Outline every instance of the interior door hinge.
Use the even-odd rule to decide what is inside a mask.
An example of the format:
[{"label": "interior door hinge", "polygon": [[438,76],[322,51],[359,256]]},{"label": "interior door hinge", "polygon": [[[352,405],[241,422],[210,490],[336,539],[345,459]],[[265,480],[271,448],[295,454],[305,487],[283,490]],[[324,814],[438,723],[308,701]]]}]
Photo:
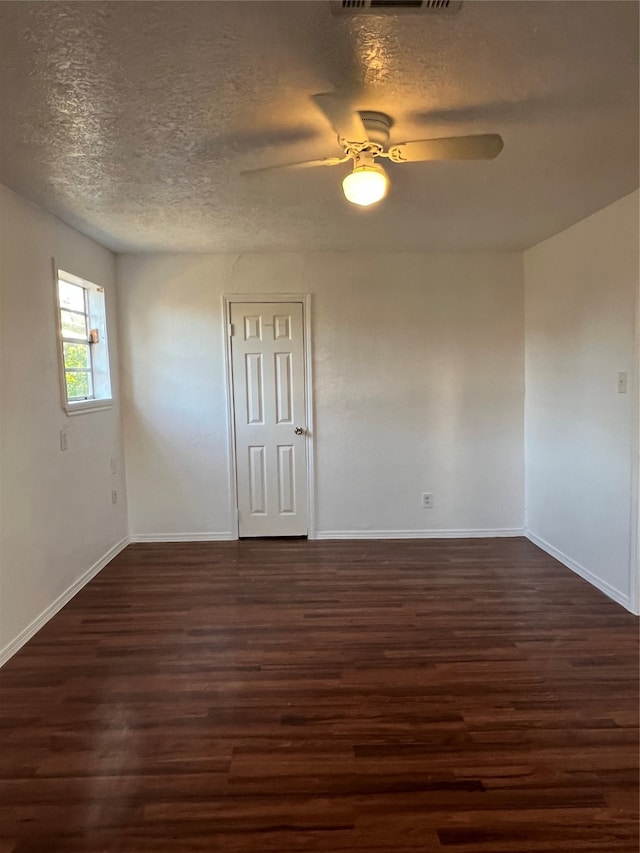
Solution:
[{"label": "interior door hinge", "polygon": [[228,325],[228,332],[230,337],[234,336],[234,324],[230,323]]}]

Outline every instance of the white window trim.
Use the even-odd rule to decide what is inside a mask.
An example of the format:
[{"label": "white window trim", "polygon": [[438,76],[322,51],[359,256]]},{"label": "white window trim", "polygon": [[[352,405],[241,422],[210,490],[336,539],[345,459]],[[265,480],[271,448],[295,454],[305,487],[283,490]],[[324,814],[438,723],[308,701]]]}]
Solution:
[{"label": "white window trim", "polygon": [[[99,287],[94,283],[72,274],[60,267],[54,257],[53,262],[53,277],[56,332],[61,400],[62,407],[68,416],[78,415],[112,408],[114,404],[113,393],[108,397],[103,397],[94,399],[70,401],[67,398],[67,392],[64,361],[63,337],[60,319],[60,311],[58,279],[62,278],[73,284],[77,284],[84,287],[88,285]],[[108,353],[108,336],[107,338],[107,357]],[[106,314],[106,299],[105,301],[105,316]]]}]

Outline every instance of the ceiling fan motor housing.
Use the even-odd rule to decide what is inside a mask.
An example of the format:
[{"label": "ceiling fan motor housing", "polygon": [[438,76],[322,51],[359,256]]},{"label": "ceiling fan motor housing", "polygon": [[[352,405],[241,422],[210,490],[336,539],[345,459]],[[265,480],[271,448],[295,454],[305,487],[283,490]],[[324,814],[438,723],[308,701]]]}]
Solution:
[{"label": "ceiling fan motor housing", "polygon": [[367,132],[369,141],[383,149],[387,147],[391,128],[393,124],[392,119],[384,113],[371,111],[360,111],[360,116]]}]

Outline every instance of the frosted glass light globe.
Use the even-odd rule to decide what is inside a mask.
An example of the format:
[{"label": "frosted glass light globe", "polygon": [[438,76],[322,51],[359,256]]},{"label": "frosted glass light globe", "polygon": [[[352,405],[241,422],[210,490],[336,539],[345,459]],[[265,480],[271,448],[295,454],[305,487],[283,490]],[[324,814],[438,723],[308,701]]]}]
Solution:
[{"label": "frosted glass light globe", "polygon": [[373,164],[356,167],[353,172],[345,177],[342,184],[344,194],[349,202],[362,206],[368,206],[379,201],[386,195],[389,182],[386,174],[380,166]]}]

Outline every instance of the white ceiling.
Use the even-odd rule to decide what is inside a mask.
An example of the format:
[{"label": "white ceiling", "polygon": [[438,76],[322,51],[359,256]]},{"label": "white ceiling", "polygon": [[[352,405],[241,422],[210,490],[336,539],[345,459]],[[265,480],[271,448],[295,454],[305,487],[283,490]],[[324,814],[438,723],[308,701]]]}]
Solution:
[{"label": "white ceiling", "polygon": [[[466,1],[458,16],[334,17],[327,2],[59,2],[0,2],[0,181],[116,251],[160,251],[520,249],[531,246],[638,187],[638,3],[629,0],[493,2]],[[350,87],[358,88],[357,108],[381,110],[393,116],[392,142],[495,131],[504,137],[505,149],[494,161],[389,165],[392,193],[374,209],[355,209],[344,200],[340,185],[346,166],[245,177],[241,169],[340,154],[332,129],[310,99],[311,94]]]}]

